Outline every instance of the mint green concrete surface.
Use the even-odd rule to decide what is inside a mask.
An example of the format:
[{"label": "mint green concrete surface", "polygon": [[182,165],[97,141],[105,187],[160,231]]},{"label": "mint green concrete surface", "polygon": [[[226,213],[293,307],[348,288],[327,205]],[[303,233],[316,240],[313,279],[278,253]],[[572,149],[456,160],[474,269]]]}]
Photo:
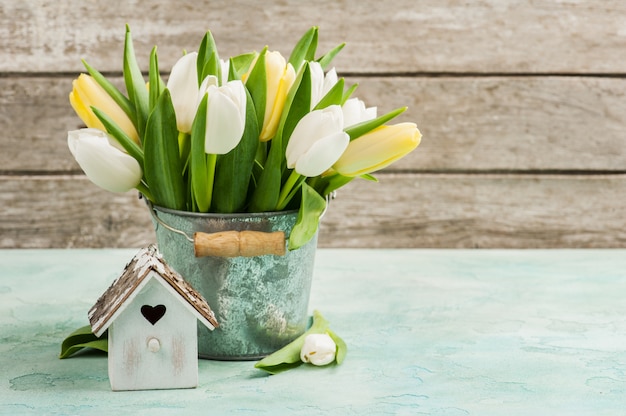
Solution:
[{"label": "mint green concrete surface", "polygon": [[271,377],[253,367],[254,362],[227,362],[199,360],[199,385],[197,389],[126,392],[112,392],[108,383],[106,355],[88,354],[65,360],[57,359],[62,338],[87,322],[87,311],[138,250],[0,250],[0,414],[13,415],[249,415],[253,414],[324,415],[626,415],[626,250],[318,250],[309,309],[319,309],[349,346],[347,358],[341,366],[330,368],[302,367]]}]

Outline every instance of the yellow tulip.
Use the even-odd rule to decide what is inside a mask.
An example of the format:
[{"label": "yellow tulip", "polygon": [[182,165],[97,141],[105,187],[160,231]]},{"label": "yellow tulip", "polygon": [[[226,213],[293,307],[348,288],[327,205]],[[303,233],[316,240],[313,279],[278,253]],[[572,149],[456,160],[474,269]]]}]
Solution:
[{"label": "yellow tulip", "polygon": [[374,172],[384,168],[408,154],[418,146],[421,140],[421,134],[414,123],[401,123],[390,126],[381,126],[362,136],[350,142],[346,150],[333,166],[333,170],[342,175],[352,177]]},{"label": "yellow tulip", "polygon": [[77,114],[88,128],[94,128],[105,131],[104,126],[91,109],[91,107],[97,108],[107,115],[133,140],[139,144],[139,139],[137,131],[132,122],[126,114],[100,85],[90,76],[82,73],[78,78],[73,81],[73,89],[69,96],[70,103]]},{"label": "yellow tulip", "polygon": [[[264,142],[273,138],[276,133],[288,92],[295,80],[296,75],[293,66],[286,62],[285,58],[277,51],[269,51],[265,53],[265,64],[267,88],[266,91],[266,103],[263,124],[260,135],[260,140]],[[257,57],[250,67],[250,72],[256,63]],[[241,78],[245,81],[249,72]]]}]

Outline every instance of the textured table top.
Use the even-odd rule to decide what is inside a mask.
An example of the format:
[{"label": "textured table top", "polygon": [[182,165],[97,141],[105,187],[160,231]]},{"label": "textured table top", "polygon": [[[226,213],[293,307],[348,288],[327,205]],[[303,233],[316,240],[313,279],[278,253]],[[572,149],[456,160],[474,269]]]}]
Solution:
[{"label": "textured table top", "polygon": [[0,414],[58,414],[69,415],[128,414],[143,415],[197,414],[232,415],[264,414],[411,415],[626,415],[626,250],[318,250],[310,309],[319,309],[348,344],[348,355],[343,365],[329,369],[304,366],[272,377],[253,367],[254,362],[224,362],[199,360],[199,387],[191,390],[111,392],[105,355],[89,354],[65,360],[57,359],[62,338],[86,322],[86,312],[138,250],[0,250]]}]

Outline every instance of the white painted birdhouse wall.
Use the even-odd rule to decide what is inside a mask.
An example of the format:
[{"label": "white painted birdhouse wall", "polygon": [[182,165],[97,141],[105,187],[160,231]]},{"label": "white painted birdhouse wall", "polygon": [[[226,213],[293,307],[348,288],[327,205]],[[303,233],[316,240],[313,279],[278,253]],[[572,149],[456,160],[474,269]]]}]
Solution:
[{"label": "white painted birdhouse wall", "polygon": [[[169,285],[165,284],[158,278],[151,278],[109,327],[109,350],[108,355],[109,377],[112,390],[136,390],[151,389],[192,388],[197,386],[198,380],[197,353],[197,318]],[[145,305],[152,307],[165,305],[165,313],[153,324],[143,315],[141,309]],[[158,318],[159,313],[154,313],[153,319]]]}]

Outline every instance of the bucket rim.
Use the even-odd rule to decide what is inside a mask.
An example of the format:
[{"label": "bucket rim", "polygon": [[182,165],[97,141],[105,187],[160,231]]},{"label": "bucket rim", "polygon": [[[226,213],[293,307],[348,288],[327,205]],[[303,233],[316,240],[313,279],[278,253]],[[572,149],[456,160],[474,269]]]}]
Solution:
[{"label": "bucket rim", "polygon": [[153,209],[161,212],[185,217],[206,218],[220,219],[229,218],[264,218],[280,216],[290,216],[298,213],[298,210],[270,211],[265,212],[241,213],[202,213],[165,208],[151,203]]}]

